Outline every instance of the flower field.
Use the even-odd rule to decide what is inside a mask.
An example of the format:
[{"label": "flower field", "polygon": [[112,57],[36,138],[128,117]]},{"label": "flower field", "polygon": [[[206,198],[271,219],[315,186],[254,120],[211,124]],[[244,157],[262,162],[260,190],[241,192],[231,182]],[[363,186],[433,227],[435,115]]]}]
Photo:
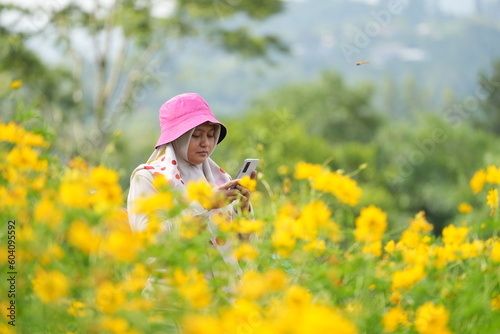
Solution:
[{"label": "flower field", "polygon": [[[224,261],[203,222],[181,213],[190,200],[210,201],[210,190],[202,184],[189,184],[187,198],[175,193],[160,178],[157,185],[164,191],[137,204],[137,210],[152,215],[148,231],[133,234],[130,230],[125,209],[126,191],[120,187],[117,172],[104,166],[91,166],[78,157],[65,164],[49,153],[50,141],[42,135],[29,131],[17,123],[0,124],[0,277],[1,333],[185,333],[189,334],[254,333],[420,333],[498,333],[500,328],[500,251],[498,205],[499,167],[487,166],[470,177],[471,191],[484,199],[483,203],[489,212],[482,221],[468,221],[468,212],[477,209],[466,203],[456,203],[464,219],[446,227],[437,237],[422,211],[397,226],[389,226],[387,215],[382,208],[371,205],[359,207],[364,187],[356,182],[355,175],[328,170],[323,166],[302,162],[293,167],[288,180],[281,185],[279,194],[259,184],[252,198],[256,217],[244,216],[232,220],[217,219],[217,244],[231,246],[229,255],[239,260],[238,267]],[[161,234],[162,223],[166,218],[175,221],[174,229],[168,234]],[[245,180],[248,187],[255,187],[250,180]]]}]

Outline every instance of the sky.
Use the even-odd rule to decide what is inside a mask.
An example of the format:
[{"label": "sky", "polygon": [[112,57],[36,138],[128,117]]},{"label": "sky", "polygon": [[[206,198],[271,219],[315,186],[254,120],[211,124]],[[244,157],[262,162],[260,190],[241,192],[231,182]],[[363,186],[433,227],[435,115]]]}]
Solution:
[{"label": "sky", "polygon": [[[450,14],[463,15],[469,14],[475,10],[475,0],[429,0],[431,1],[435,1],[440,3],[443,10],[450,13]],[[5,3],[16,4],[28,7],[35,5],[40,5],[46,8],[60,8],[72,0],[0,0],[0,3]],[[164,0],[160,1],[159,8],[170,8],[174,0]],[[382,0],[350,0],[354,1],[376,4]],[[101,5],[107,5],[113,3],[113,0],[98,0]],[[83,0],[78,1],[87,6],[91,6],[95,1]],[[306,0],[283,0],[286,1],[308,1]]]}]

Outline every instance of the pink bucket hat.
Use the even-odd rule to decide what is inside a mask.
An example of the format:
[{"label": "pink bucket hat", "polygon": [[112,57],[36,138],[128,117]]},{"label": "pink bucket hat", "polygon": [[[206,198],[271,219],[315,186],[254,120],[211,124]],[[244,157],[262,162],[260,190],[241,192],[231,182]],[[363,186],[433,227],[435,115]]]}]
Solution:
[{"label": "pink bucket hat", "polygon": [[208,121],[220,125],[220,134],[218,140],[218,144],[222,141],[226,135],[227,131],[226,127],[215,118],[208,104],[202,97],[195,93],[185,93],[173,97],[162,105],[159,111],[159,118],[161,130],[161,134],[155,148],[164,144],[171,142],[195,127]]}]

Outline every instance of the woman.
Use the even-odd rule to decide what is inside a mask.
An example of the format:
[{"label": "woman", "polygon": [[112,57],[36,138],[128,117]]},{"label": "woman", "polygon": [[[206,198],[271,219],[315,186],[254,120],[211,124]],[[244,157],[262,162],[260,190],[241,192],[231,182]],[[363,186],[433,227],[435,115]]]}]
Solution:
[{"label": "woman", "polygon": [[[191,181],[204,180],[214,187],[216,198],[222,197],[226,201],[214,201],[213,207],[203,207],[199,202],[192,202],[189,206],[189,213],[205,219],[212,234],[214,245],[216,238],[216,229],[212,219],[214,215],[222,213],[231,218],[236,212],[235,208],[239,207],[243,210],[251,210],[250,199],[250,191],[238,184],[238,180],[234,180],[210,158],[217,144],[223,140],[227,132],[226,127],[215,118],[205,100],[196,93],[185,93],[174,97],[162,105],[159,116],[161,129],[161,134],[154,151],[148,162],[137,167],[132,174],[131,178],[127,204],[130,225],[133,231],[142,231],[146,229],[148,224],[148,217],[144,214],[134,212],[133,206],[136,199],[142,197],[146,197],[159,191],[153,185],[154,177],[160,174],[164,176],[174,188],[185,191],[185,185]],[[171,230],[174,223],[166,220],[162,229],[167,232]],[[224,258],[229,244],[219,248]]]}]

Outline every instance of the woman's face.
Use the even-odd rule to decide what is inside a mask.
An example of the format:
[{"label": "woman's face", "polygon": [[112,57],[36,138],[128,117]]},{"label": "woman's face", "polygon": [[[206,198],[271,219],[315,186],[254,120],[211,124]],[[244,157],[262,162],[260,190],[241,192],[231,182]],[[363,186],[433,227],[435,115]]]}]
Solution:
[{"label": "woman's face", "polygon": [[215,137],[216,129],[216,125],[206,122],[196,127],[193,132],[189,143],[187,156],[188,160],[191,164],[196,165],[200,164],[206,161],[212,152],[214,148],[216,139]]}]

